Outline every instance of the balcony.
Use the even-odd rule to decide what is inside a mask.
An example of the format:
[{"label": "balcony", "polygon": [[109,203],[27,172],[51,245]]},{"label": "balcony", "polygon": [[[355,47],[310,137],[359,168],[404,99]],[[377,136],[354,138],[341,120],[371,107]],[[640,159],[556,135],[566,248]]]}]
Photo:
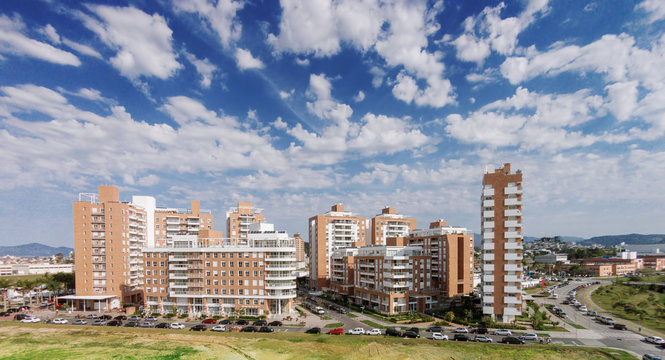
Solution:
[{"label": "balcony", "polygon": [[186,271],[188,270],[188,266],[184,265],[174,264],[170,264],[169,266],[169,270],[178,271]]},{"label": "balcony", "polygon": [[185,274],[170,274],[169,277],[170,280],[187,280],[188,278],[189,277]]},{"label": "balcony", "polygon": [[513,271],[518,272],[523,270],[521,266],[517,264],[504,264],[504,271]]},{"label": "balcony", "polygon": [[515,231],[508,231],[504,233],[504,237],[507,239],[521,239],[522,237],[522,235]]},{"label": "balcony", "polygon": [[266,275],[265,278],[265,280],[269,281],[274,280],[296,280],[296,276],[294,275]]},{"label": "balcony", "polygon": [[483,254],[483,261],[493,261],[495,258],[494,254]]},{"label": "balcony", "polygon": [[188,285],[186,282],[184,283],[169,283],[169,287],[173,289],[187,289]]},{"label": "balcony", "polygon": [[520,187],[515,186],[512,186],[504,188],[504,194],[507,195],[513,195],[522,194],[522,188]]},{"label": "balcony", "polygon": [[523,257],[521,253],[508,253],[504,254],[504,260],[509,261],[520,261],[524,258]]},{"label": "balcony", "polygon": [[95,248],[101,248],[105,247],[105,242],[103,241],[93,241],[92,243],[92,247]]},{"label": "balcony", "polygon": [[482,207],[493,207],[495,203],[494,204],[494,200],[484,200],[482,205],[484,206]]},{"label": "balcony", "polygon": [[482,302],[484,303],[482,304],[493,304],[494,302],[494,297],[492,296],[483,296]]},{"label": "balcony", "polygon": [[509,307],[507,307],[503,309],[503,314],[505,315],[520,316],[522,313],[520,309]]},{"label": "balcony", "polygon": [[515,242],[507,242],[505,243],[504,244],[504,249],[509,250],[519,250],[523,249],[523,245],[521,243]]},{"label": "balcony", "polygon": [[492,315],[494,314],[494,310],[493,306],[483,306],[483,314],[486,315]]},{"label": "balcony", "polygon": [[492,264],[484,264],[483,267],[483,271],[489,272],[492,271],[493,273],[494,269],[494,265]]},{"label": "balcony", "polygon": [[281,283],[274,284],[270,283],[266,283],[265,288],[265,289],[278,290],[283,290],[296,289],[296,285],[294,281],[293,283],[285,284],[279,284]]},{"label": "balcony", "polygon": [[291,262],[295,262],[296,260],[295,256],[266,256],[265,259],[267,261],[274,261]]},{"label": "balcony", "polygon": [[516,198],[507,198],[505,199],[504,200],[504,205],[507,206],[513,206],[522,205],[522,203],[520,199]]},{"label": "balcony", "polygon": [[515,286],[505,286],[504,289],[504,293],[518,293],[522,291],[517,287]]},{"label": "balcony", "polygon": [[267,263],[265,266],[265,270],[281,270],[285,271],[290,270],[296,270],[296,268],[295,264],[289,264],[287,265],[281,264]]},{"label": "balcony", "polygon": [[483,211],[483,218],[493,218],[494,216],[494,211]]},{"label": "balcony", "polygon": [[492,229],[496,226],[495,225],[494,221],[487,221],[483,223],[483,228],[488,229]]},{"label": "balcony", "polygon": [[483,281],[486,282],[494,282],[494,275],[483,275]]},{"label": "balcony", "polygon": [[509,210],[504,210],[504,216],[509,217],[518,217],[522,216],[521,210],[517,209],[507,209]]},{"label": "balcony", "polygon": [[412,286],[412,283],[410,282],[384,282],[383,285],[387,288],[407,288]]},{"label": "balcony", "polygon": [[483,189],[483,196],[494,196],[494,189],[492,188],[485,188],[487,189]]},{"label": "balcony", "polygon": [[409,280],[412,276],[412,274],[410,273],[399,273],[397,274],[388,272],[384,272],[383,275],[384,278],[389,279],[405,279],[409,278]]},{"label": "balcony", "polygon": [[483,242],[482,249],[485,250],[494,250],[495,248],[495,244],[492,242]]},{"label": "balcony", "polygon": [[521,282],[521,278],[515,275],[504,275],[504,281],[507,282]]},{"label": "balcony", "polygon": [[494,239],[494,233],[492,232],[487,232],[483,233],[483,239]]},{"label": "balcony", "polygon": [[521,222],[519,222],[515,220],[507,220],[505,221],[504,222],[504,227],[509,228],[520,228],[522,227]]},{"label": "balcony", "polygon": [[490,285],[485,285],[481,288],[483,289],[483,293],[493,293],[494,291],[494,286]]},{"label": "balcony", "polygon": [[521,300],[516,297],[512,297],[509,296],[505,297],[504,298],[504,303],[507,304],[521,304]]}]

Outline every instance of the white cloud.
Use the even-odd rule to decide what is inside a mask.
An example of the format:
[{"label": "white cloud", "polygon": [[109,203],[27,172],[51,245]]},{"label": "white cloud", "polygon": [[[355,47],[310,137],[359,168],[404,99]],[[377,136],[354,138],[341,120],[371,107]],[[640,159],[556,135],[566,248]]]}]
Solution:
[{"label": "white cloud", "polygon": [[59,35],[56,30],[51,24],[47,24],[45,27],[40,30],[44,35],[48,37],[51,42],[55,44],[63,44],[81,54],[91,56],[96,58],[101,59],[101,54],[89,46],[75,42]]},{"label": "white cloud", "polygon": [[383,82],[384,76],[386,75],[385,71],[378,67],[375,66],[370,69],[370,74],[372,74],[373,75],[372,82],[373,87],[377,88],[381,86]]},{"label": "white cloud", "polygon": [[360,129],[358,135],[351,139],[348,144],[350,150],[355,150],[367,155],[372,155],[380,153],[391,154],[410,149],[418,148],[434,140],[428,137],[405,120],[381,115],[375,115],[368,112],[361,120]]},{"label": "white cloud", "polygon": [[60,37],[55,29],[51,24],[47,24],[45,27],[40,30],[40,32],[41,32],[49,38],[50,42],[55,44],[59,44],[61,41]]},{"label": "white cloud", "polygon": [[49,44],[32,39],[25,35],[25,25],[19,18],[11,19],[5,15],[0,15],[0,52],[6,54],[10,54],[22,56],[28,56],[57,64],[76,66],[80,66],[81,62],[74,54],[57,48]]},{"label": "white cloud", "polygon": [[105,99],[101,96],[101,92],[99,90],[88,88],[81,88],[77,93],[77,95],[90,100],[97,101],[101,101]]},{"label": "white cloud", "polygon": [[89,7],[98,17],[101,21],[86,15],[80,14],[85,26],[97,34],[107,46],[116,51],[116,55],[110,59],[111,64],[123,75],[131,79],[135,79],[141,76],[153,76],[161,79],[165,79],[173,75],[182,66],[178,62],[172,48],[172,31],[168,26],[164,18],[157,14],[150,15],[133,7],[124,7],[96,6],[90,5]]},{"label": "white cloud", "polygon": [[210,88],[211,84],[214,73],[219,69],[207,59],[197,59],[194,55],[189,53],[185,53],[187,60],[194,66],[201,77],[200,85],[204,88]]},{"label": "white cloud", "polygon": [[286,99],[293,95],[295,91],[295,89],[291,89],[289,92],[283,91],[279,91],[280,98],[282,99]]},{"label": "white cloud", "polygon": [[199,17],[205,20],[207,25],[211,27],[217,34],[222,45],[227,47],[234,43],[240,38],[242,30],[242,26],[236,17],[238,11],[244,7],[244,3],[240,1],[228,0],[218,0],[217,2],[205,0],[176,0],[173,7],[178,11],[190,12],[197,13]]},{"label": "white cloud", "polygon": [[282,120],[282,118],[281,117],[277,117],[277,118],[272,124],[274,128],[281,130],[283,130],[287,129],[288,126],[286,122]]},{"label": "white cloud", "polygon": [[648,22],[652,23],[660,20],[665,19],[665,2],[658,0],[645,0],[635,6],[635,10],[640,9],[648,13]]},{"label": "white cloud", "polygon": [[296,64],[304,67],[305,66],[309,66],[310,62],[309,59],[304,59],[296,58],[295,60]]},{"label": "white cloud", "polygon": [[264,63],[260,59],[253,57],[250,51],[245,49],[237,48],[235,53],[235,57],[237,65],[240,70],[255,69],[261,69],[265,67]]},{"label": "white cloud", "polygon": [[621,82],[610,84],[605,87],[608,93],[609,101],[608,108],[613,114],[618,121],[623,121],[628,119],[636,108],[637,107],[638,85],[638,81],[631,81],[629,82]]},{"label": "white cloud", "polygon": [[365,94],[361,89],[353,98],[354,101],[357,102],[362,102],[365,98]]}]

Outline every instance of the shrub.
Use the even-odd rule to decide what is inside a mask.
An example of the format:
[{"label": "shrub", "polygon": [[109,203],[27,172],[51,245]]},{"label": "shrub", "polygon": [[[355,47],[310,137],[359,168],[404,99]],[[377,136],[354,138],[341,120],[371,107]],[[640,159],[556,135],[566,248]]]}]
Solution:
[{"label": "shrub", "polygon": [[222,316],[221,315],[215,315],[212,317],[216,320],[218,320],[222,319]]},{"label": "shrub", "polygon": [[188,314],[187,313],[183,313],[185,314],[182,314],[177,318],[182,319],[188,318]]},{"label": "shrub", "polygon": [[163,318],[168,319],[175,317],[177,315],[174,313],[167,313],[169,314],[165,314],[163,317]]},{"label": "shrub", "polygon": [[154,312],[150,314],[152,315],[150,316],[157,317],[161,316],[161,313],[158,312]]}]

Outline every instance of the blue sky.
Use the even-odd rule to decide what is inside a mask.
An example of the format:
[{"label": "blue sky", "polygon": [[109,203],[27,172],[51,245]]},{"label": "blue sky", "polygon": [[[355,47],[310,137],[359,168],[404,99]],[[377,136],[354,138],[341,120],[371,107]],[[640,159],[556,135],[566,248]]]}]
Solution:
[{"label": "blue sky", "polygon": [[95,192],[100,183],[120,186],[122,201],[134,195],[154,195],[160,206],[185,207],[195,198],[215,214],[219,230],[223,230],[224,212],[238,201],[253,201],[279,229],[307,234],[307,218],[328,210],[336,201],[369,218],[386,205],[396,206],[398,212],[418,218],[420,228],[439,218],[478,232],[483,166],[510,162],[524,173],[524,233],[531,236],[562,235],[588,236],[623,233],[665,233],[665,2],[654,0],[632,1],[385,1],[369,0],[197,1],[77,2],[6,0],[0,4],[0,243],[10,245],[35,241],[53,245],[72,245],[71,203],[80,192]]}]

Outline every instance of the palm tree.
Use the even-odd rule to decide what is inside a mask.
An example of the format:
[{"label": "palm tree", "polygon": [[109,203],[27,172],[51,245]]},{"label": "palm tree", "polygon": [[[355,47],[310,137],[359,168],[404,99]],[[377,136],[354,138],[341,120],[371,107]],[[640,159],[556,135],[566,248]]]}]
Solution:
[{"label": "palm tree", "polygon": [[11,279],[5,278],[0,278],[0,292],[2,297],[3,309],[5,312],[7,309],[7,305],[6,303],[7,299],[7,295],[9,288],[13,286],[13,282]]}]

